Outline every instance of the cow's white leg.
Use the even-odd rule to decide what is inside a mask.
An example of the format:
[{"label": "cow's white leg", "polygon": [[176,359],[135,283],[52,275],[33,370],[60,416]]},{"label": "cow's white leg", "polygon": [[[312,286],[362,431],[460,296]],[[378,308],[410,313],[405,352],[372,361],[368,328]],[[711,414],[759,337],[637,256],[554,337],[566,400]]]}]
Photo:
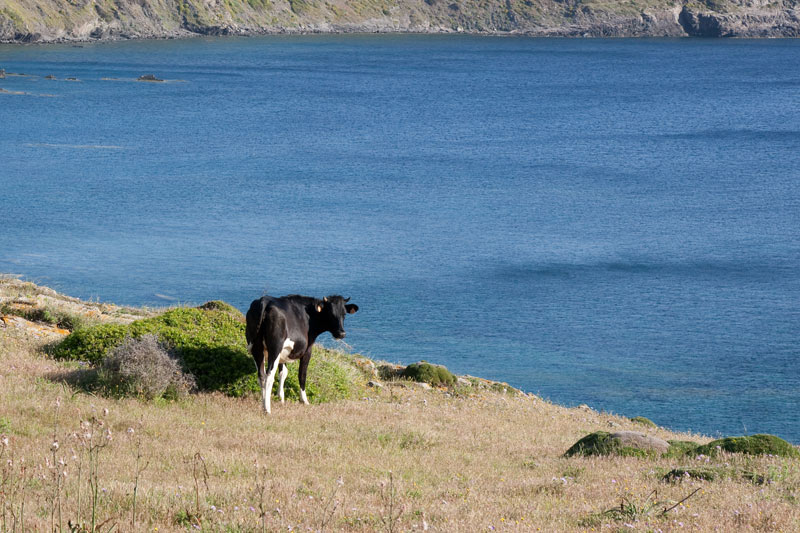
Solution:
[{"label": "cow's white leg", "polygon": [[[291,340],[287,338],[284,342],[281,350],[273,363],[273,366],[268,375],[264,400],[264,407],[267,413],[271,412],[270,408],[272,389],[274,384],[274,380],[279,364],[290,361],[289,356],[290,355],[295,343]],[[284,363],[284,370],[280,375],[279,392],[282,403],[284,400],[284,381],[288,370]]]},{"label": "cow's white leg", "polygon": [[267,395],[266,390],[267,392],[266,383],[267,379],[265,374],[263,377],[259,374],[259,380],[261,388],[262,398],[262,403],[264,410],[268,409],[268,405],[266,395]]},{"label": "cow's white leg", "polygon": [[266,381],[266,386],[262,390],[263,406],[268,415],[271,413],[271,396],[272,390],[274,383],[275,374],[277,370],[278,363],[275,361],[267,376]]},{"label": "cow's white leg", "polygon": [[280,373],[279,388],[279,394],[281,403],[285,403],[284,387],[284,383],[286,378],[288,374],[288,367],[286,364],[282,364],[282,368]]},{"label": "cow's white leg", "polygon": [[301,388],[300,393],[300,397],[302,402],[307,405],[309,404],[306,394],[305,390]]}]

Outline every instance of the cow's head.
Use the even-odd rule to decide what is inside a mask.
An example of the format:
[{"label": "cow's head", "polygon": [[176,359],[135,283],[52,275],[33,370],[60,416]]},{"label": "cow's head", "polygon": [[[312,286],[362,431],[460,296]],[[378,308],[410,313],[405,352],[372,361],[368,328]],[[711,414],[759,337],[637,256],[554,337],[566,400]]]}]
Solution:
[{"label": "cow's head", "polygon": [[353,314],[358,310],[358,306],[354,304],[348,304],[349,298],[346,299],[338,295],[332,295],[325,298],[317,303],[316,308],[320,320],[325,331],[329,331],[335,339],[343,339],[346,335],[344,328],[344,322],[345,314]]}]

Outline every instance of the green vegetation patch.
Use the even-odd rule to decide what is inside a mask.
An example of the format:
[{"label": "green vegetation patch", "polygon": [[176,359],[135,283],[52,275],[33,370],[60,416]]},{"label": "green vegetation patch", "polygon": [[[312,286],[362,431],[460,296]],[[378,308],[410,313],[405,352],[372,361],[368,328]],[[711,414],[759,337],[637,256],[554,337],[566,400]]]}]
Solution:
[{"label": "green vegetation patch", "polygon": [[[354,357],[345,353],[314,346],[312,350],[312,356],[309,364],[306,387],[306,392],[310,403],[319,403],[350,398],[361,392],[365,389],[368,378],[367,374],[358,366]],[[296,364],[291,364],[289,373],[285,383],[285,393],[287,400],[300,401],[300,390]],[[277,380],[273,392],[277,395],[278,385]],[[257,386],[255,390],[261,391]]]},{"label": "green vegetation patch", "polygon": [[5,19],[11,21],[15,30],[24,30],[26,27],[24,20],[17,12],[7,6],[0,10],[0,20]]},{"label": "green vegetation patch", "polygon": [[790,443],[776,436],[767,434],[758,434],[750,436],[734,437],[729,437],[713,441],[696,449],[694,453],[708,455],[715,455],[721,451],[726,451],[732,453],[740,453],[752,455],[772,455],[797,458],[800,457],[800,452]]},{"label": "green vegetation patch", "polygon": [[675,468],[666,473],[661,480],[671,482],[681,481],[685,479],[712,481],[726,477],[730,477],[722,468]]},{"label": "green vegetation patch", "polygon": [[[198,389],[202,391],[219,391],[236,397],[261,392],[253,360],[246,348],[245,325],[239,311],[223,302],[210,302],[199,308],[175,308],[155,317],[138,320],[130,324],[106,324],[80,329],[67,336],[54,350],[54,357],[63,360],[86,361],[98,368],[112,351],[128,337],[136,339],[148,334],[155,334],[159,341],[179,356],[185,371],[193,375]],[[307,394],[310,402],[318,403],[349,397],[366,385],[365,374],[357,367],[352,357],[342,353],[315,348],[308,371]],[[285,386],[287,399],[299,399],[299,385],[297,375],[297,365],[291,365]]]},{"label": "green vegetation patch", "polygon": [[449,371],[444,366],[431,364],[424,361],[409,365],[402,371],[401,376],[415,381],[427,383],[433,386],[451,386],[455,384],[457,380],[456,376]]},{"label": "green vegetation patch", "polygon": [[231,305],[226,302],[219,300],[213,300],[205,303],[197,307],[199,309],[209,311],[213,310],[226,312],[237,318],[244,320],[244,314],[239,311],[238,309]]},{"label": "green vegetation patch", "polygon": [[19,316],[29,321],[49,324],[72,331],[88,325],[93,322],[82,315],[50,307],[38,307],[34,305],[25,305],[9,303],[3,303],[0,307],[0,314]]},{"label": "green vegetation patch", "polygon": [[692,441],[668,440],[669,448],[663,457],[674,458],[679,458],[687,456],[697,455],[697,450],[700,444]]},{"label": "green vegetation patch", "polygon": [[630,419],[631,421],[644,426],[646,427],[650,427],[654,428],[658,426],[651,420],[645,417],[641,416],[637,416]]}]

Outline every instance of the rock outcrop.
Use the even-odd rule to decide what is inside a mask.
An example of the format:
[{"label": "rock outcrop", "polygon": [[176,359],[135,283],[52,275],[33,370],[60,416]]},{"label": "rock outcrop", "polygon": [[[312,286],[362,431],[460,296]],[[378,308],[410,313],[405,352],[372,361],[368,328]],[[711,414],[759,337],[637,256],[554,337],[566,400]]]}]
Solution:
[{"label": "rock outcrop", "polygon": [[273,33],[405,32],[432,33],[454,32],[596,37],[676,36],[731,37],[793,37],[800,35],[800,0],[769,2],[765,0],[704,0],[700,2],[661,2],[646,0],[603,2],[596,0],[514,0],[483,2],[472,0],[349,0],[152,0],[0,0],[0,41],[23,43],[41,41],[79,41],[139,38],[170,38],[197,35],[251,35]]}]

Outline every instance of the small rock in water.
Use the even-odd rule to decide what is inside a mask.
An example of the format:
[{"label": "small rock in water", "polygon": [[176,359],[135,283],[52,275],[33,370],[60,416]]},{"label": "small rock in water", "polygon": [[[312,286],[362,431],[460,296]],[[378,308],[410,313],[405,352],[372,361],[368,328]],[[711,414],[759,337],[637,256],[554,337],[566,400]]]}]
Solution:
[{"label": "small rock in water", "polygon": [[162,82],[165,80],[157,78],[155,75],[151,74],[145,74],[145,75],[138,76],[137,81],[143,81],[158,82]]},{"label": "small rock in water", "polygon": [[44,79],[53,80],[57,78],[54,75],[50,74],[44,77],[46,78]]}]

